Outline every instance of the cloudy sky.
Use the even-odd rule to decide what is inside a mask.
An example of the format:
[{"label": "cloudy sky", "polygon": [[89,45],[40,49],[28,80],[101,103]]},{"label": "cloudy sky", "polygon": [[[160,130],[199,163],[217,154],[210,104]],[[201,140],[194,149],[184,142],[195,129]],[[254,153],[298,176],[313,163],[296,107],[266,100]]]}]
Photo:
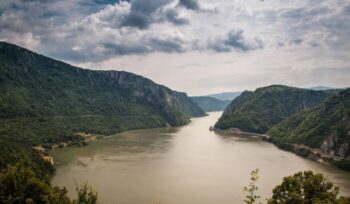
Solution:
[{"label": "cloudy sky", "polygon": [[258,87],[273,84],[284,84],[293,86],[306,87],[321,85],[337,87],[350,87],[350,0],[173,0],[59,0],[0,0],[0,40],[17,44],[54,58],[85,68],[123,70],[142,75],[176,90],[184,91],[192,95],[202,95],[225,91],[252,90]]}]

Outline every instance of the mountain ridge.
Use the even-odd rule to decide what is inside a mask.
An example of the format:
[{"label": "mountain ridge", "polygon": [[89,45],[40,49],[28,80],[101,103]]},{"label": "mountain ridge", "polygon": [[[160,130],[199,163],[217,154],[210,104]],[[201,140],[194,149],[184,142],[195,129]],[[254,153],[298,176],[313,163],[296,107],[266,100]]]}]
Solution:
[{"label": "mountain ridge", "polygon": [[280,122],[294,113],[318,104],[326,98],[331,95],[331,92],[321,91],[317,91],[280,85],[272,85],[270,86],[258,88],[254,91],[245,91],[238,97],[233,100],[230,105],[226,108],[216,124],[215,123],[215,128],[221,129],[234,128],[238,128],[243,131],[263,134],[274,125]]},{"label": "mountain ridge", "polygon": [[227,100],[223,101],[216,98],[211,97],[207,96],[193,96],[191,97],[190,97],[195,103],[205,111],[207,112],[216,111],[220,111],[224,110],[231,101],[229,100]]}]

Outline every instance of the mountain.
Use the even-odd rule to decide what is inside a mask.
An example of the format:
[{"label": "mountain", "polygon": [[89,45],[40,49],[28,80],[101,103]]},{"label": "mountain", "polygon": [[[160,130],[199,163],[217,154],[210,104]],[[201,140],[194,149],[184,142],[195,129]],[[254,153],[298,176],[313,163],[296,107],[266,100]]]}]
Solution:
[{"label": "mountain", "polygon": [[317,86],[315,87],[311,87],[308,89],[314,90],[318,90],[316,91],[323,90],[330,90],[334,89],[334,88],[323,86]]},{"label": "mountain", "polygon": [[[143,77],[128,72],[110,71],[96,71],[79,68],[35,53],[23,48],[1,41],[0,46],[0,143],[3,147],[7,141],[15,144],[22,144],[28,146],[43,144],[48,146],[62,142],[79,143],[84,139],[79,135],[88,133],[106,135],[132,129],[185,125],[190,122],[190,117],[202,116],[206,113],[192,101],[185,93],[177,92]],[[0,168],[5,163],[0,157]],[[0,151],[1,156],[7,154]]]},{"label": "mountain", "polygon": [[190,97],[200,108],[207,112],[214,111],[221,111],[225,109],[230,102],[230,100],[223,101],[216,98],[205,96],[198,96],[194,97]]},{"label": "mountain", "polygon": [[220,100],[223,101],[229,100],[230,101],[232,100],[241,94],[243,92],[224,92],[222,93],[207,95],[209,97],[215,98]]},{"label": "mountain", "polygon": [[[330,97],[323,103],[317,106],[295,114],[272,128],[267,132],[276,143],[288,143],[305,145],[309,147],[319,149],[322,154],[350,159],[350,88],[349,88]],[[350,169],[350,161],[349,163],[349,171]]]},{"label": "mountain", "polygon": [[256,89],[254,92],[246,91],[232,101],[230,105],[226,109],[215,125],[215,128],[219,129],[238,128],[243,131],[257,133],[266,133],[270,128],[293,114],[314,106],[319,104],[332,94],[332,92],[311,90],[278,85],[270,86]]}]

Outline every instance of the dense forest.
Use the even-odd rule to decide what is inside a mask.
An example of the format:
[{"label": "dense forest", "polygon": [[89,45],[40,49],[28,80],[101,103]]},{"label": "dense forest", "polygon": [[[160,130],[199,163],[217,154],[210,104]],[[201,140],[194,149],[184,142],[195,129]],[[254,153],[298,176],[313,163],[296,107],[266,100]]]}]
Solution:
[{"label": "dense forest", "polygon": [[301,111],[319,104],[332,94],[332,91],[317,91],[297,88],[279,85],[273,85],[268,87],[258,88],[255,92],[246,91],[232,101],[230,105],[226,109],[216,124],[215,127],[219,129],[226,129],[232,127],[238,128],[244,131],[258,133],[265,133],[273,126],[295,113]]}]

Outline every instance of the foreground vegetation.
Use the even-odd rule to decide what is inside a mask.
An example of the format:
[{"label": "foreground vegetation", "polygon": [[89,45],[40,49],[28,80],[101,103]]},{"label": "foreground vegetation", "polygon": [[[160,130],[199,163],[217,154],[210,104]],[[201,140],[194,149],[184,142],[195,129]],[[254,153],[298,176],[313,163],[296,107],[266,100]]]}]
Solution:
[{"label": "foreground vegetation", "polygon": [[[302,172],[298,172],[291,176],[284,177],[282,183],[274,188],[272,197],[266,200],[267,204],[350,204],[350,197],[339,197],[339,188],[334,186],[332,182],[328,181],[322,174],[316,174],[311,171],[306,171]],[[257,182],[259,178],[258,174],[259,170],[257,169],[251,172],[251,181],[248,187],[243,188],[248,194],[244,201],[246,204],[250,204],[261,203],[259,194],[258,196],[258,191]]]},{"label": "foreground vegetation", "polygon": [[[21,204],[25,203],[30,204],[36,203],[59,204],[95,204],[99,203],[98,198],[98,193],[91,187],[85,184],[76,187],[77,195],[75,200],[68,197],[66,189],[50,185],[49,181],[41,178],[23,160],[4,169],[0,173],[0,203],[9,204]],[[291,176],[285,177],[282,183],[274,188],[272,197],[265,201],[269,204],[350,204],[350,197],[339,197],[339,188],[336,187],[321,174],[316,174],[311,171],[299,172]],[[259,180],[258,169],[251,172],[251,181],[248,187],[243,188],[248,193],[244,202],[247,204],[261,203],[258,193],[257,181]]]}]

